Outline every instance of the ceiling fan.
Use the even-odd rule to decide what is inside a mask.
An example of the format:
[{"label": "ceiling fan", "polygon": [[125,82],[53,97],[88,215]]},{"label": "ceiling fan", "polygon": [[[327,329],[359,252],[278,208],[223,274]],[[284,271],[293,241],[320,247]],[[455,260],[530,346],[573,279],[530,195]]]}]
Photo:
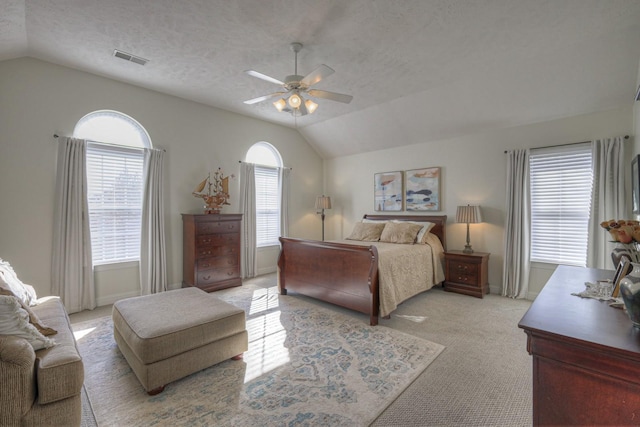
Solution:
[{"label": "ceiling fan", "polygon": [[295,56],[295,65],[294,74],[285,77],[284,82],[253,70],[247,70],[246,73],[251,76],[276,84],[281,85],[284,90],[244,101],[244,103],[249,105],[265,101],[277,97],[281,98],[272,104],[280,111],[289,112],[295,116],[302,116],[313,113],[317,109],[318,105],[312,99],[305,99],[300,95],[304,94],[314,98],[320,98],[345,103],[350,103],[353,97],[349,95],[310,88],[319,82],[324,78],[336,72],[326,65],[322,64],[305,76],[298,75],[297,66],[297,55],[303,46],[301,43],[294,42],[290,46]]}]

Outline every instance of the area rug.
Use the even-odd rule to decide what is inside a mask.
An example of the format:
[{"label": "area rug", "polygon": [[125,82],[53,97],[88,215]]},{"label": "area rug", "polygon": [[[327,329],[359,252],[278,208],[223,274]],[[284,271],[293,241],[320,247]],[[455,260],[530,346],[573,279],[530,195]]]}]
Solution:
[{"label": "area rug", "polygon": [[276,288],[264,288],[252,284],[215,293],[221,298],[246,310],[249,348],[242,361],[226,361],[168,385],[165,391],[155,396],[147,395],[114,343],[110,316],[73,325],[85,366],[85,383],[99,426],[201,425],[232,426],[268,425],[297,426],[367,426],[443,351],[443,346],[381,326],[372,327],[358,319],[309,302],[298,296],[279,296]]}]

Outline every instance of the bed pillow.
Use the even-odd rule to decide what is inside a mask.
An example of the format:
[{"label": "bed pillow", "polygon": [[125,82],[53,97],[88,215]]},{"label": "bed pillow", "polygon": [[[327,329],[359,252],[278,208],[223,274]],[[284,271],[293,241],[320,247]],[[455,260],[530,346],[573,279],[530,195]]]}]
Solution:
[{"label": "bed pillow", "polygon": [[18,298],[12,296],[0,295],[0,335],[12,335],[26,339],[32,346],[34,350],[38,350],[51,347],[55,345],[55,341],[46,337],[37,330],[35,326],[29,323],[29,314],[22,307]]},{"label": "bed pillow", "polygon": [[423,226],[419,224],[410,223],[406,222],[390,222],[386,223],[384,228],[380,237],[380,241],[389,243],[412,244],[414,243],[419,232]]},{"label": "bed pillow", "polygon": [[57,334],[56,330],[47,326],[43,323],[32,309],[21,300],[14,295],[11,291],[0,287],[0,295],[15,297],[20,304],[22,309],[26,311],[29,317],[29,322],[41,333],[46,336],[49,336]]},{"label": "bed pillow", "polygon": [[418,232],[415,243],[426,244],[425,239],[425,235],[436,225],[431,222],[406,221],[394,220],[391,222],[398,223],[406,223],[419,224],[423,228]]},{"label": "bed pillow", "polygon": [[390,221],[388,220],[374,220],[366,218],[363,218],[361,222],[364,223],[381,223],[385,224]]},{"label": "bed pillow", "polygon": [[19,280],[14,270],[8,262],[0,259],[0,287],[10,290],[13,294],[21,300],[27,305],[36,305],[37,296],[35,290],[32,286],[24,284],[23,282]]},{"label": "bed pillow", "polygon": [[385,223],[367,223],[360,222],[356,223],[352,232],[346,239],[348,240],[369,241],[375,242],[380,240],[380,236],[382,232],[385,227]]}]

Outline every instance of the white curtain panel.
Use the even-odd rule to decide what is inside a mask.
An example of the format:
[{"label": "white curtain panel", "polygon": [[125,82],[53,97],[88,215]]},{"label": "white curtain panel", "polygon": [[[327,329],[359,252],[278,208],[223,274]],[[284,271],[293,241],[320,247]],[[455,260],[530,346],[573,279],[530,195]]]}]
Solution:
[{"label": "white curtain panel", "polygon": [[592,153],[593,187],[591,201],[591,212],[589,224],[588,238],[587,267],[609,269],[614,268],[610,254],[615,245],[609,242],[611,235],[598,225],[603,221],[611,219],[627,219],[628,215],[626,199],[624,141],[622,137],[597,140],[592,141]]},{"label": "white curtain panel", "polygon": [[241,235],[242,242],[241,259],[241,273],[243,278],[248,278],[256,276],[257,266],[256,208],[255,168],[254,163],[242,162],[241,167],[241,174],[240,203],[243,214],[243,223]]},{"label": "white curtain panel", "polygon": [[529,169],[529,150],[514,150],[507,153],[506,213],[505,226],[503,277],[503,284],[502,295],[512,298],[526,298],[528,290],[530,266],[530,192]]},{"label": "white curtain panel", "polygon": [[281,236],[286,237],[288,236],[289,216],[289,209],[290,187],[290,182],[291,168],[281,168],[280,170],[281,200]]},{"label": "white curtain panel", "polygon": [[141,296],[166,291],[167,287],[165,230],[163,178],[164,151],[157,149],[144,149],[144,187],[141,232],[140,278]]},{"label": "white curtain panel", "polygon": [[52,265],[52,294],[60,296],[68,312],[73,313],[96,307],[92,260],[88,203],[87,197],[86,150],[86,141],[67,137],[59,137],[58,145],[57,170],[54,219]]}]

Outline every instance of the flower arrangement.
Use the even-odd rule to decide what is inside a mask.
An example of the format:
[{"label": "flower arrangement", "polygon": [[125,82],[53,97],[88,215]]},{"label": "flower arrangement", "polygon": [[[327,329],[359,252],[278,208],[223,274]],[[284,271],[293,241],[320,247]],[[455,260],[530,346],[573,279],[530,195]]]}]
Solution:
[{"label": "flower arrangement", "polygon": [[619,244],[622,250],[627,252],[632,262],[640,263],[640,221],[634,220],[609,220],[601,223],[600,226],[609,232],[614,242]]}]

